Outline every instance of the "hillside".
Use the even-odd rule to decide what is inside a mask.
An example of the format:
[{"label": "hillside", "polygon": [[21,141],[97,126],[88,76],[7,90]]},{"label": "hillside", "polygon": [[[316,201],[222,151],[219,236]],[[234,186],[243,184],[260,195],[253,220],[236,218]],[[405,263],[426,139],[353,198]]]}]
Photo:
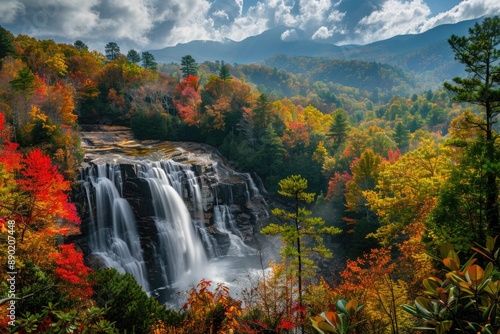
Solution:
[{"label": "hillside", "polygon": [[[444,81],[463,74],[463,67],[454,61],[453,54],[447,43],[447,39],[453,34],[460,35],[465,35],[470,27],[479,20],[471,20],[453,24],[449,24],[436,27],[421,34],[397,36],[389,39],[365,45],[348,45],[342,46],[309,40],[302,38],[292,41],[282,41],[281,36],[288,28],[283,27],[271,29],[259,35],[250,37],[238,42],[227,40],[223,42],[205,41],[196,41],[162,49],[150,51],[160,63],[178,62],[182,56],[189,54],[199,61],[210,61],[223,60],[227,63],[247,64],[252,63],[263,63],[269,58],[276,55],[316,57],[326,57],[340,59],[361,60],[372,62],[385,63],[411,72],[423,80],[429,80],[431,86],[436,87]],[[282,66],[274,65],[280,68],[286,67],[286,63]],[[302,35],[299,30],[298,35]]]}]

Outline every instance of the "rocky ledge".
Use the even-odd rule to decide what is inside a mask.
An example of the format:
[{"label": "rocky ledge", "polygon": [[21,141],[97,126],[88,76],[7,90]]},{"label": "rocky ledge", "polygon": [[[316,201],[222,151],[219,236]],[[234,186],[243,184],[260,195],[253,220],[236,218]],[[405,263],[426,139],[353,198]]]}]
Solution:
[{"label": "rocky ledge", "polygon": [[[241,237],[246,244],[255,247],[257,243],[255,229],[264,223],[268,216],[264,189],[258,186],[259,181],[256,177],[249,174],[236,172],[227,164],[217,150],[205,144],[184,142],[142,141],[134,139],[130,129],[123,127],[95,126],[93,127],[83,127],[84,131],[80,133],[85,154],[82,169],[94,168],[91,166],[106,164],[120,165],[124,186],[123,195],[133,208],[138,222],[150,221],[146,218],[152,215],[150,205],[151,195],[144,191],[141,179],[137,177],[133,166],[140,162],[168,159],[187,165],[195,174],[201,189],[203,208],[203,217],[194,217],[199,220],[203,220],[207,230],[214,236],[222,250],[227,249],[227,239],[214,225],[214,205],[226,205],[232,216]],[[85,193],[81,192],[74,199],[80,203],[83,225],[90,217],[89,206],[84,203],[87,199]],[[191,197],[185,196],[184,201],[193,216],[196,215]]]}]

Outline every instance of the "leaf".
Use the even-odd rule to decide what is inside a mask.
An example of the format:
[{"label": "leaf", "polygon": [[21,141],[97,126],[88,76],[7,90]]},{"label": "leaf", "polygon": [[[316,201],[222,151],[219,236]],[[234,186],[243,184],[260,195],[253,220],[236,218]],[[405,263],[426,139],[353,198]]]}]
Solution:
[{"label": "leaf", "polygon": [[448,257],[443,259],[443,262],[446,267],[453,271],[459,271],[460,267],[459,268],[459,264],[455,259]]},{"label": "leaf", "polygon": [[487,236],[486,243],[486,248],[491,252],[492,252],[495,246],[496,238],[494,238],[491,236]]},{"label": "leaf", "polygon": [[443,258],[447,258],[449,256],[449,252],[452,251],[454,251],[454,247],[453,244],[449,243],[446,242],[441,245],[439,249],[441,257]]},{"label": "leaf", "polygon": [[427,317],[432,315],[432,306],[428,299],[420,296],[415,299],[415,304],[418,310],[423,313]]},{"label": "leaf", "polygon": [[348,312],[346,308],[347,302],[346,300],[342,300],[342,299],[338,301],[336,305],[337,305],[337,307],[342,313],[347,314],[348,314]]},{"label": "leaf", "polygon": [[423,282],[424,287],[427,289],[427,292],[431,292],[433,296],[436,292],[436,289],[440,287],[441,285],[435,278],[431,277],[424,279]]},{"label": "leaf", "polygon": [[494,266],[492,262],[489,262],[486,267],[484,273],[484,277],[485,279],[489,278],[492,272],[493,272]]},{"label": "leaf", "polygon": [[466,277],[473,285],[477,287],[479,284],[483,282],[484,276],[484,270],[479,266],[475,264],[471,266],[470,266],[467,271],[466,273]]},{"label": "leaf", "polygon": [[453,326],[453,321],[451,320],[447,320],[440,322],[436,328],[436,333],[439,334],[446,333],[450,328],[451,330],[452,324]]},{"label": "leaf", "polygon": [[357,301],[353,299],[348,302],[346,306],[347,313],[349,316],[353,316],[356,312],[358,307],[358,305]]}]

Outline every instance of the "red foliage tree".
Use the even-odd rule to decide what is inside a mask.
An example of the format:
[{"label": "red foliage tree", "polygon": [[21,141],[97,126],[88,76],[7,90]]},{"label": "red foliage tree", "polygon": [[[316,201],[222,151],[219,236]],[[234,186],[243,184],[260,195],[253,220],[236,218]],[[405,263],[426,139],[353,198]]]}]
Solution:
[{"label": "red foliage tree", "polygon": [[64,179],[62,175],[58,171],[56,166],[52,165],[50,157],[42,153],[40,149],[35,149],[26,155],[21,162],[22,167],[20,171],[22,176],[17,182],[21,191],[25,193],[28,198],[25,212],[24,223],[20,227],[22,232],[21,241],[23,240],[26,229],[45,229],[48,233],[68,234],[69,226],[64,227],[58,226],[57,219],[64,219],[77,225],[81,224],[74,204],[69,202],[67,192],[71,190],[70,182]]},{"label": "red foliage tree", "polygon": [[190,125],[197,125],[200,119],[199,108],[201,101],[201,97],[198,91],[199,84],[198,81],[198,77],[191,75],[183,80],[176,88],[175,90],[177,94],[178,98],[174,100],[175,107],[178,111],[180,118]]},{"label": "red foliage tree", "polygon": [[65,283],[63,290],[67,292],[70,297],[76,299],[82,299],[87,298],[92,295],[93,292],[90,283],[87,278],[91,269],[84,265],[83,254],[75,250],[74,244],[59,245],[61,251],[58,253],[52,254],[52,258],[54,259],[56,264],[55,275],[57,279]]}]

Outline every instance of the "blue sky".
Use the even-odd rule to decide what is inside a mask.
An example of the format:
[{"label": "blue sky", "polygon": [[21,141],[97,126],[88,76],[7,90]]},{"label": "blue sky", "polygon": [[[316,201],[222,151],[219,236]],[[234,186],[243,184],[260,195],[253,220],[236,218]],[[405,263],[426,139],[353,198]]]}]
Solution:
[{"label": "blue sky", "polygon": [[0,25],[16,34],[22,33],[39,38],[50,38],[60,42],[72,43],[79,38],[94,49],[101,50],[108,41],[117,42],[124,50],[132,48],[139,50],[155,49],[196,40],[221,40],[229,39],[238,41],[277,26],[285,26],[289,29],[280,37],[284,40],[292,40],[300,37],[337,44],[364,44],[392,37],[396,35],[420,33],[438,25],[500,14],[500,0],[280,0],[88,0],[84,1],[66,0],[0,0]]}]

